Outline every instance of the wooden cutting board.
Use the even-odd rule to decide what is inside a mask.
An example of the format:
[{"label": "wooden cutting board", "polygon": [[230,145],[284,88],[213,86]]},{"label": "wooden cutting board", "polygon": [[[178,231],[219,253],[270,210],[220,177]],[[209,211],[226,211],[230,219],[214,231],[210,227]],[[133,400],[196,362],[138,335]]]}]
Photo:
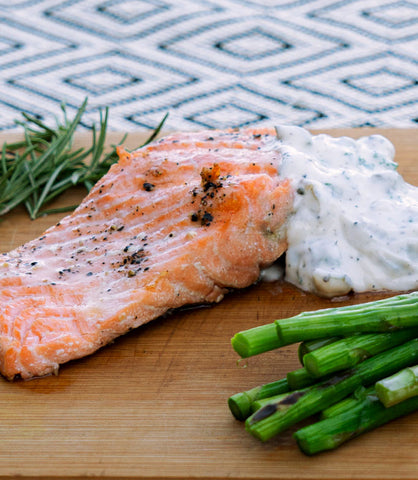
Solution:
[{"label": "wooden cutting board", "polygon": [[[418,413],[398,420],[348,443],[340,449],[310,458],[300,453],[289,431],[264,445],[246,433],[242,424],[233,419],[227,407],[227,398],[233,393],[283,377],[288,371],[299,367],[294,346],[261,355],[238,364],[238,357],[230,347],[230,338],[238,331],[293,315],[302,311],[378,299],[382,295],[358,295],[336,303],[303,293],[288,284],[276,282],[260,284],[240,292],[232,293],[216,306],[178,312],[134,331],[89,357],[63,366],[58,375],[35,380],[10,382],[0,379],[0,478],[83,478],[89,476],[108,478],[289,479],[355,479],[418,478]],[[372,133],[383,133],[395,143],[400,171],[410,183],[418,185],[418,130],[384,130],[358,129],[330,131],[335,135],[359,136]],[[7,251],[41,234],[46,228],[60,220],[57,215],[30,221],[23,210],[17,209],[0,222],[0,251]],[[57,205],[71,204],[81,199],[85,192],[77,190],[62,196]],[[132,133],[127,140],[128,148],[138,145],[144,135]],[[122,136],[114,134],[110,140],[117,141]],[[86,141],[85,135],[78,137],[81,143]]]}]

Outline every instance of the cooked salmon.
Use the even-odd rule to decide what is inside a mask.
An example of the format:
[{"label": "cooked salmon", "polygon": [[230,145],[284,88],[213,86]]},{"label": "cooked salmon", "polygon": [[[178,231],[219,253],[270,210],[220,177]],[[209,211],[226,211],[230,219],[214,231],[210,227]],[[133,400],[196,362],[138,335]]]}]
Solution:
[{"label": "cooked salmon", "polygon": [[92,353],[117,337],[171,310],[185,305],[219,302],[229,290],[249,286],[259,278],[260,270],[275,261],[286,249],[285,223],[292,205],[293,194],[289,182],[278,175],[280,155],[275,147],[274,136],[268,131],[206,131],[197,133],[170,135],[132,153],[119,149],[120,160],[95,186],[77,209],[38,238],[0,257],[0,372],[8,379],[19,377],[26,379],[57,372],[59,365]]}]

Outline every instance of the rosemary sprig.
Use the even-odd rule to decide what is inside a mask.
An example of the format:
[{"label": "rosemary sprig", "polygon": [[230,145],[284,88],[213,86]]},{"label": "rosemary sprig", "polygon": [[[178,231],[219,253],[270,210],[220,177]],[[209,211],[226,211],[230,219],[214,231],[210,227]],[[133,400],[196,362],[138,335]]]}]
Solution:
[{"label": "rosemary sprig", "polygon": [[[108,170],[112,164],[119,160],[115,149],[126,140],[126,134],[117,145],[112,145],[110,151],[106,152],[106,138],[109,112],[108,108],[99,112],[100,117],[98,128],[94,123],[91,129],[92,137],[90,148],[73,149],[73,139],[76,129],[80,125],[87,106],[87,98],[80,107],[71,122],[68,118],[65,105],[61,105],[63,121],[56,120],[56,128],[51,128],[35,117],[24,113],[24,120],[15,122],[23,128],[23,141],[3,144],[0,154],[0,216],[6,214],[19,205],[24,204],[31,219],[35,219],[42,215],[73,210],[77,205],[45,210],[45,206],[68,189],[77,185],[84,185],[88,192],[92,187]],[[147,140],[137,148],[146,145],[156,138],[163,126],[168,115],[167,113]]]}]

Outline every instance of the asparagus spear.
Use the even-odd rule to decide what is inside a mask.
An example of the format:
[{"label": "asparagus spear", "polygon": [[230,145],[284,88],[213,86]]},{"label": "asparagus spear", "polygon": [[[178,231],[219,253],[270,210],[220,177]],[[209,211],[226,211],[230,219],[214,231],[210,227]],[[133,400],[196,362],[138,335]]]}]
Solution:
[{"label": "asparagus spear", "polygon": [[242,358],[246,358],[278,348],[282,346],[279,341],[277,334],[277,329],[275,323],[272,323],[252,328],[248,330],[236,333],[231,340],[232,347]]},{"label": "asparagus spear", "polygon": [[361,387],[356,390],[351,396],[347,397],[325,409],[321,413],[321,419],[329,418],[340,414],[346,411],[350,408],[357,405],[366,398],[366,396],[374,393],[374,386],[372,386],[367,388]]},{"label": "asparagus spear", "polygon": [[306,368],[301,368],[286,374],[286,378],[270,383],[255,387],[249,390],[237,393],[228,398],[228,405],[233,416],[238,420],[245,420],[254,410],[254,403],[266,399],[294,390],[302,389],[319,381],[307,372]]},{"label": "asparagus spear", "polygon": [[413,339],[406,343],[388,350],[366,360],[352,369],[341,374],[319,383],[306,392],[300,391],[292,392],[284,399],[259,410],[249,417],[246,421],[246,429],[250,433],[263,441],[267,440],[296,423],[320,411],[341,400],[356,390],[360,386],[367,386],[406,367],[415,364],[418,356],[418,339]]},{"label": "asparagus spear", "polygon": [[312,376],[305,367],[303,367],[287,373],[287,376],[286,376],[288,384],[291,390],[295,390],[300,389],[318,382],[318,379]]},{"label": "asparagus spear", "polygon": [[301,342],[298,348],[298,358],[301,364],[304,366],[303,357],[307,354],[318,349],[331,344],[340,339],[341,337],[326,337],[324,338]]},{"label": "asparagus spear", "polygon": [[418,327],[418,292],[413,292],[409,294],[400,295],[381,300],[358,305],[325,309],[314,312],[305,312],[291,318],[278,320],[272,323],[250,329],[238,333],[231,339],[232,347],[243,358],[258,354],[296,342],[338,336],[347,336],[362,332],[366,333],[391,331],[402,328]]},{"label": "asparagus spear", "polygon": [[345,307],[321,310],[317,312],[306,312],[295,317],[276,321],[277,333],[281,346],[307,340],[332,336],[346,336],[362,332],[388,332],[404,328],[418,327],[418,291],[409,294],[392,297],[391,301],[386,300]]},{"label": "asparagus spear", "polygon": [[272,396],[272,397],[255,400],[251,405],[251,412],[253,413],[260,409],[265,407],[269,405],[270,404],[275,404],[282,401],[283,400],[291,395],[291,393],[287,392],[288,393],[284,393]]},{"label": "asparagus spear", "polygon": [[416,365],[411,367],[404,369],[389,377],[378,381],[375,386],[376,392],[380,400],[384,405],[386,407],[390,407],[412,397],[418,396],[418,365]]},{"label": "asparagus spear", "polygon": [[369,394],[364,400],[360,401],[354,406],[341,413],[298,430],[294,435],[300,449],[307,455],[312,455],[320,452],[326,450],[334,449],[343,443],[349,440],[399,417],[410,413],[418,409],[418,397],[411,398],[395,405],[389,408],[385,408],[375,395]]},{"label": "asparagus spear", "polygon": [[234,417],[238,420],[245,420],[251,413],[251,406],[253,402],[262,399],[285,393],[289,391],[289,386],[286,379],[282,379],[277,381],[255,387],[249,390],[237,393],[228,398],[228,405]]},{"label": "asparagus spear", "polygon": [[345,412],[351,408],[359,404],[359,400],[354,396],[349,396],[325,409],[321,413],[321,419],[325,419],[337,416]]},{"label": "asparagus spear", "polygon": [[341,400],[352,392],[359,386],[358,379],[347,375],[340,377],[335,377],[332,381],[322,382],[312,387],[309,391],[299,390],[294,391],[288,394],[286,398],[282,398],[276,403],[270,403],[253,414],[246,420],[246,429],[249,433],[263,441],[265,441],[280,433],[296,423],[316,413],[332,404]]},{"label": "asparagus spear", "polygon": [[406,329],[391,333],[365,334],[356,335],[339,340],[331,344],[318,349],[309,353],[304,356],[303,361],[308,373],[314,377],[322,377],[331,373],[349,368],[376,354],[400,344],[410,339],[418,336],[418,329]]}]

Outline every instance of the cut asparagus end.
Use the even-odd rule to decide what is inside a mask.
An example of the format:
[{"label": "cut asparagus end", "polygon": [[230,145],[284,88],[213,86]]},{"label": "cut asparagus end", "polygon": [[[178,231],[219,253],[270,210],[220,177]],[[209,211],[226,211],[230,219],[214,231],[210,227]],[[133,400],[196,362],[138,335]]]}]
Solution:
[{"label": "cut asparagus end", "polygon": [[252,399],[245,392],[241,392],[231,396],[228,400],[228,405],[230,410],[232,414],[237,420],[244,421],[251,413],[251,409]]},{"label": "cut asparagus end", "polygon": [[340,339],[342,337],[330,337],[328,338],[322,338],[317,340],[305,341],[301,342],[298,348],[298,358],[301,365],[304,365],[304,357],[305,355],[318,349],[331,344]]},{"label": "cut asparagus end", "polygon": [[412,367],[406,368],[389,377],[383,379],[377,382],[375,386],[376,392],[380,400],[386,407],[390,407],[412,397],[418,396],[418,365]]},{"label": "cut asparagus end", "polygon": [[285,378],[276,381],[255,387],[249,390],[232,395],[228,400],[228,404],[231,411],[235,418],[239,420],[244,420],[253,412],[251,407],[252,403],[258,400],[269,398],[276,395],[285,393],[289,391],[289,386],[287,381]]},{"label": "cut asparagus end", "polygon": [[269,324],[257,327],[237,333],[231,340],[232,347],[243,359],[281,347],[277,334],[275,323]]}]

